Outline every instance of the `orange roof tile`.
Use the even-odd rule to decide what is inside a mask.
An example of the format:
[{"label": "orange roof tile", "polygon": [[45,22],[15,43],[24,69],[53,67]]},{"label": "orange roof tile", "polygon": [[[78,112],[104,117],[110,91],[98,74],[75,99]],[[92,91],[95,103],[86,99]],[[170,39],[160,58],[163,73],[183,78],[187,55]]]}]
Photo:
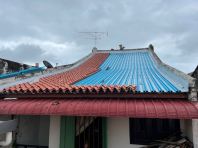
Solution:
[{"label": "orange roof tile", "polygon": [[65,72],[41,78],[40,78],[38,82],[31,83],[25,82],[27,83],[18,84],[14,86],[7,88],[6,88],[1,92],[4,93],[13,93],[11,92],[18,93],[27,93],[25,92],[39,93],[40,91],[44,92],[49,91],[56,90],[56,91],[60,89],[62,90],[67,89],[69,85],[82,79],[98,71],[99,69],[99,67],[108,56],[110,54],[106,53],[95,53],[97,54],[93,54],[88,60],[84,62],[80,65],[72,69]]}]

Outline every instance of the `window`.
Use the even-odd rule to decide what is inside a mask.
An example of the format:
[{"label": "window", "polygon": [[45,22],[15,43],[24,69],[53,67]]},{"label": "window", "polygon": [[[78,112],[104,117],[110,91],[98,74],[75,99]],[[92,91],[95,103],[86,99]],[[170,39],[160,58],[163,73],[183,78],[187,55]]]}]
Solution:
[{"label": "window", "polygon": [[75,144],[75,148],[102,148],[102,118],[90,117],[76,117],[76,123]]},{"label": "window", "polygon": [[161,139],[173,134],[179,134],[180,132],[180,124],[179,120],[175,119],[153,119],[135,118],[130,118],[129,122],[130,130],[130,144],[148,144],[154,140]]}]

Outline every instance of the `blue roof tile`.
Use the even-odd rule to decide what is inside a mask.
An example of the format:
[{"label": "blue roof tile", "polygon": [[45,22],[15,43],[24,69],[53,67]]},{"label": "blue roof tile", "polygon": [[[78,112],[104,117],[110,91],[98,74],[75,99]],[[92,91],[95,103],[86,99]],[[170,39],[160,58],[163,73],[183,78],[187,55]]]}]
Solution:
[{"label": "blue roof tile", "polygon": [[100,67],[100,71],[74,84],[77,85],[108,85],[137,85],[137,91],[144,92],[188,92],[188,81],[182,78],[177,75],[156,62],[156,60],[150,50],[132,50],[125,52],[110,52],[109,56]]}]

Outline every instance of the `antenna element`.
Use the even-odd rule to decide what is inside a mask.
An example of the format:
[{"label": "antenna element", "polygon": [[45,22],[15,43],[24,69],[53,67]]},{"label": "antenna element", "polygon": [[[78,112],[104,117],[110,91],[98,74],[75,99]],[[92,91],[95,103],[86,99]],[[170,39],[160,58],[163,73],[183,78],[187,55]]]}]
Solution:
[{"label": "antenna element", "polygon": [[90,39],[94,41],[94,47],[96,47],[98,40],[101,40],[103,36],[107,36],[108,38],[108,32],[80,32],[78,33],[85,34],[87,37],[87,39]]}]

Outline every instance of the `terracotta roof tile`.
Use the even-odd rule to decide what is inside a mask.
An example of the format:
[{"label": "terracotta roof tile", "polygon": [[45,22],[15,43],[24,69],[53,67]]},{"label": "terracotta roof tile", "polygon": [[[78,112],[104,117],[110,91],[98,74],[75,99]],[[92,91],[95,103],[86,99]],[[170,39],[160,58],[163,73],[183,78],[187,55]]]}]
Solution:
[{"label": "terracotta roof tile", "polygon": [[82,79],[98,71],[99,69],[99,67],[108,56],[110,54],[106,53],[96,53],[86,61],[80,65],[68,71],[50,76],[41,78],[38,82],[31,83],[31,84],[27,82],[27,83],[18,84],[18,85],[7,88],[6,88],[1,92],[4,93],[30,93],[28,92],[34,93],[38,93],[42,92],[44,93],[48,91],[52,93],[53,92],[58,92],[59,90],[64,92],[68,90],[69,91],[78,92],[79,88],[80,87],[76,87],[72,86],[71,89],[69,85]]}]

